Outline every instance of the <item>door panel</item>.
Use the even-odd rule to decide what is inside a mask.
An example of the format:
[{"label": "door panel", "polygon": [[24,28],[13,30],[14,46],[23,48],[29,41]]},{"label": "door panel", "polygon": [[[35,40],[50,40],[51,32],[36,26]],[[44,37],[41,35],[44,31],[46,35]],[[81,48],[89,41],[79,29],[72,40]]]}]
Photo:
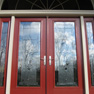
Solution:
[{"label": "door panel", "polygon": [[[49,28],[48,27],[47,34],[47,94],[63,94],[61,93],[67,94],[71,93],[72,94],[83,94],[83,83],[82,60],[82,56],[81,43],[81,39],[79,23],[79,19],[73,19],[63,18],[65,19],[59,18],[49,18],[47,24]],[[51,62],[51,64],[48,63]],[[49,60],[50,59],[52,60]]]},{"label": "door panel", "polygon": [[32,18],[23,19],[17,18],[19,19],[16,19],[15,27],[14,38],[13,52],[12,69],[12,73],[11,90],[11,94],[31,94],[32,91],[32,94],[45,94],[45,66],[43,61],[44,61],[43,59],[46,54],[45,51],[45,19],[37,18],[36,19],[34,18],[30,19]]},{"label": "door panel", "polygon": [[0,92],[1,94],[5,94],[5,91],[6,79],[7,65],[7,59],[8,53],[8,49],[9,35],[9,29],[10,23],[10,19],[3,18],[1,19],[0,20]]}]

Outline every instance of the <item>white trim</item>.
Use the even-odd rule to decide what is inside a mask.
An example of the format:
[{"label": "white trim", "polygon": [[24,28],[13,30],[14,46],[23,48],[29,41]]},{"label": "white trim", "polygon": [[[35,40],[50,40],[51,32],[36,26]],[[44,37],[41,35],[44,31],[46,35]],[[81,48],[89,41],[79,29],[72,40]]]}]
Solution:
[{"label": "white trim", "polygon": [[9,46],[8,59],[7,72],[6,86],[6,94],[10,94],[10,89],[11,79],[11,75],[12,61],[12,57],[13,43],[14,31],[15,17],[13,15],[11,18],[11,22],[10,35]]},{"label": "white trim", "polygon": [[1,10],[3,2],[4,2],[4,0],[0,0],[0,10]]},{"label": "white trim", "polygon": [[64,17],[74,17],[87,16],[85,17],[89,16],[87,17],[93,17],[94,15],[94,10],[0,10],[0,17],[9,17],[13,16],[18,17],[33,17],[31,16],[36,17],[41,17],[50,16],[55,17],[59,16]]},{"label": "white trim", "polygon": [[85,90],[85,94],[89,94],[89,84],[88,80],[89,82],[88,77],[88,71],[87,58],[86,45],[85,33],[84,20],[83,16],[80,17],[81,23],[81,31],[82,37],[82,41],[83,55],[83,61],[84,65],[83,63],[84,67],[84,76]]}]

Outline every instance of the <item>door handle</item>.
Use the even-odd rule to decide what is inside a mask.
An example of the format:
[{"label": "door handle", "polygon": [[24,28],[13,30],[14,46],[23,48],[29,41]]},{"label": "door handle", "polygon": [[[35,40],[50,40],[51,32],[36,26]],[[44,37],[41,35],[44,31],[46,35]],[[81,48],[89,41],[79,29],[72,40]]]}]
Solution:
[{"label": "door handle", "polygon": [[55,59],[51,58],[51,56],[49,56],[49,57],[49,64],[51,67],[51,61]]},{"label": "door handle", "polygon": [[46,56],[43,56],[45,57],[40,59],[43,60],[44,60],[44,65],[46,65]]}]

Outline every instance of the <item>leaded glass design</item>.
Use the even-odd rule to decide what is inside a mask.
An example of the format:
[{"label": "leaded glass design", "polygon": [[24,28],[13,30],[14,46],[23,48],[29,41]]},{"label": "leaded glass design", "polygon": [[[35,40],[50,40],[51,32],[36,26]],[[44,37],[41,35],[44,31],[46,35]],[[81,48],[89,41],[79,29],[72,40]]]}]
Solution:
[{"label": "leaded glass design", "polygon": [[40,22],[20,22],[20,28],[19,43],[19,48],[18,63],[18,81],[17,85],[20,86],[40,86]]},{"label": "leaded glass design", "polygon": [[75,29],[75,23],[73,22],[55,22],[54,25],[54,29],[55,45],[55,85],[58,86],[78,86],[78,82],[77,69],[77,59],[76,48],[76,44]]}]

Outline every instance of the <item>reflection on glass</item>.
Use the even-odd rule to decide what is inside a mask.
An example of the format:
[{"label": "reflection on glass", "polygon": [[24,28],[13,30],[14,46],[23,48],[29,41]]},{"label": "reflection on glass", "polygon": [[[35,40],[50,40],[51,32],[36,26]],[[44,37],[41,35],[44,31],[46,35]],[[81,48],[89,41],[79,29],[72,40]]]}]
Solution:
[{"label": "reflection on glass", "polygon": [[94,38],[92,28],[92,23],[91,22],[87,22],[86,25],[87,33],[88,43],[89,53],[89,57],[91,69],[91,80],[93,87],[94,85]]},{"label": "reflection on glass", "polygon": [[40,84],[40,22],[21,22],[20,25],[20,29],[19,44],[19,51],[18,66],[18,86],[39,86]]},{"label": "reflection on glass", "polygon": [[77,69],[77,61],[76,50],[76,46],[75,31],[75,23],[73,22],[55,22],[54,25],[54,29],[55,45],[55,85],[58,86],[77,86],[78,84]]},{"label": "reflection on glass", "polygon": [[1,39],[0,50],[0,86],[3,86],[4,80],[4,72],[5,62],[6,48],[7,37],[8,27],[8,22],[3,22],[2,29]]}]

